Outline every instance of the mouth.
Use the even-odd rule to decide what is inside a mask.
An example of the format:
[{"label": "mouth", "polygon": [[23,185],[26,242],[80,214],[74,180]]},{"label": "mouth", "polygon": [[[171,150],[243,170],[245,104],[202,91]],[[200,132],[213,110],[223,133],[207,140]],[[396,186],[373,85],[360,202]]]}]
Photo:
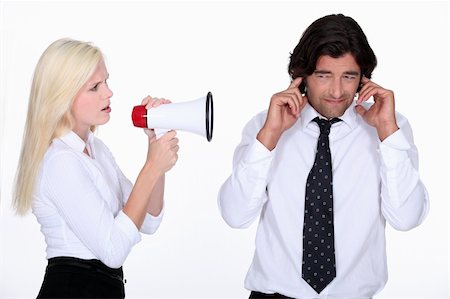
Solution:
[{"label": "mouth", "polygon": [[345,99],[325,99],[326,102],[332,104],[337,104],[335,105],[345,102]]},{"label": "mouth", "polygon": [[104,107],[106,108],[101,109],[101,111],[106,112],[110,112],[111,110],[111,108],[108,103],[108,106]]}]

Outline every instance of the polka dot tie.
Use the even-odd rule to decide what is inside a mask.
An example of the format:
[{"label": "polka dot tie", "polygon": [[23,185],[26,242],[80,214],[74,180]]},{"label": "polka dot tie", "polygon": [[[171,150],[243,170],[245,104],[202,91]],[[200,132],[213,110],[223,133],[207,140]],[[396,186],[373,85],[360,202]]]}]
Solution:
[{"label": "polka dot tie", "polygon": [[332,124],[342,120],[335,118],[329,121],[325,119],[316,118],[312,120],[319,124],[320,132],[314,164],[307,178],[305,198],[305,208],[303,234],[302,278],[319,294],[333,279],[336,275],[334,240],[333,209],[332,172],[331,157],[329,145],[329,137],[330,129]]}]

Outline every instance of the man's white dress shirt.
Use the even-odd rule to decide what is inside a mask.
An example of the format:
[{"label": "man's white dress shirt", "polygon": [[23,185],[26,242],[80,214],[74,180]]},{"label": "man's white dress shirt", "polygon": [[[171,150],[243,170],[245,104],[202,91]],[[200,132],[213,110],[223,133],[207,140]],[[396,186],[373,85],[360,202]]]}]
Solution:
[{"label": "man's white dress shirt", "polygon": [[223,185],[219,193],[218,204],[224,220],[232,227],[246,228],[259,216],[254,257],[245,281],[245,288],[265,293],[279,293],[294,298],[309,299],[313,298],[352,299],[370,298],[382,289],[387,280],[385,240],[385,221],[398,230],[408,230],[420,224],[427,214],[429,204],[427,192],[419,178],[417,153],[410,125],[402,115],[396,114],[399,130],[381,142],[374,127],[369,126],[355,111],[352,104],[338,122],[332,125],[329,138],[332,158],[333,177],[336,277],[319,295],[302,278],[302,243],[305,189],[306,179],[314,161],[318,137],[320,132],[317,124],[310,121],[319,115],[308,103],[301,113],[299,120],[288,130],[283,133],[275,149],[270,151],[255,138],[265,122],[267,111],[256,115],[244,128],[241,142],[235,151],[232,174]]},{"label": "man's white dress shirt", "polygon": [[[131,192],[133,185],[124,175],[117,165],[111,153],[104,143],[91,133],[86,144],[76,133],[72,132],[53,140],[43,159],[37,179],[33,200],[32,210],[41,226],[41,230],[44,235],[47,246],[47,258],[62,256],[76,257],[83,259],[98,259],[111,268],[118,268],[123,264],[132,247],[141,240],[139,231],[133,222],[122,210]],[[147,213],[141,232],[151,234],[156,231],[162,219],[163,212],[157,218]],[[83,153],[85,148],[89,151],[89,156]]]}]

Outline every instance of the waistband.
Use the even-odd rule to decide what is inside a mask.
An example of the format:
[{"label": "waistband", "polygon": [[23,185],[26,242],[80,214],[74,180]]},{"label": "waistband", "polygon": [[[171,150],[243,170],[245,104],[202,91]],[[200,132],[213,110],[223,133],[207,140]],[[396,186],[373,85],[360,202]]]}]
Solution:
[{"label": "waistband", "polygon": [[56,257],[48,259],[47,269],[51,269],[60,266],[65,266],[74,267],[96,272],[102,274],[111,278],[125,282],[123,278],[123,272],[122,267],[115,269],[107,266],[99,260],[95,259],[87,260],[82,259],[73,257]]}]

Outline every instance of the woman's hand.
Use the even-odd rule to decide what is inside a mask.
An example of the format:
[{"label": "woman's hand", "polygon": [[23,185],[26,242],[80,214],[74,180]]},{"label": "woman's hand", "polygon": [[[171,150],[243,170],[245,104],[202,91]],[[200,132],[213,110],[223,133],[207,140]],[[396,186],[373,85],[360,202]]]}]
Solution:
[{"label": "woman's hand", "polygon": [[[149,166],[155,170],[158,175],[162,175],[173,167],[178,158],[177,152],[179,148],[178,143],[178,138],[176,138],[176,131],[170,131],[163,135],[161,138],[157,139],[154,130],[145,128],[144,131],[149,138],[149,142],[147,155],[146,166]],[[171,103],[171,101],[163,98],[153,98],[148,96],[143,99],[141,103],[147,110],[158,107],[158,106]]]},{"label": "woman's hand", "polygon": [[[147,110],[153,108],[155,108],[163,104],[167,104],[171,103],[171,101],[163,98],[152,98],[151,96],[147,96],[142,100],[141,105],[145,106],[145,107]],[[144,131],[147,136],[151,139],[156,136],[154,129],[152,129],[144,128]]]},{"label": "woman's hand", "polygon": [[179,149],[178,142],[178,138],[176,138],[176,131],[173,130],[168,132],[158,139],[156,139],[156,135],[150,139],[147,157],[146,165],[148,165],[154,169],[159,176],[170,170],[175,164],[178,159],[178,155],[177,153]]}]

